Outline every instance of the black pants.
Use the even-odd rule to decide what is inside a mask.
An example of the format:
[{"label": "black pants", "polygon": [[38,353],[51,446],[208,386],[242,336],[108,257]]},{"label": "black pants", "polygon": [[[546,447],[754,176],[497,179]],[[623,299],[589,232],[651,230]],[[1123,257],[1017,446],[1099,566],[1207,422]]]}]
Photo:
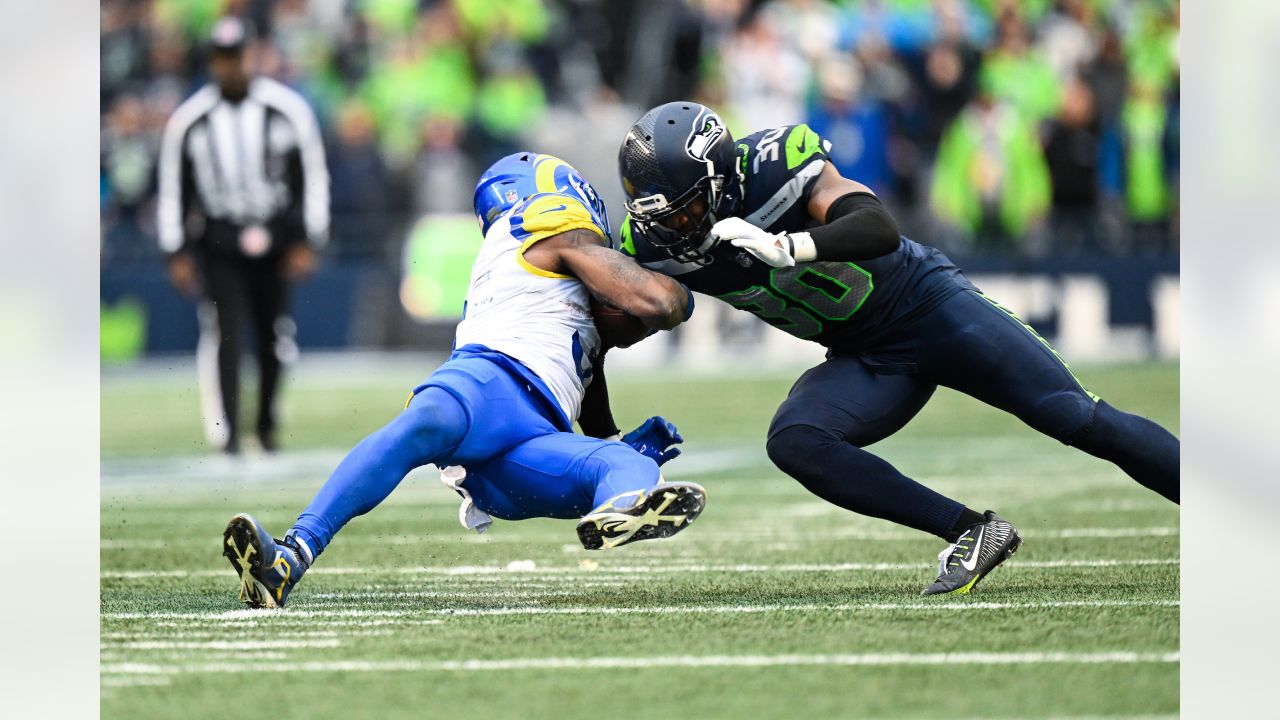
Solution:
[{"label": "black pants", "polygon": [[902,475],[884,460],[862,449],[897,432],[924,407],[938,385],[950,387],[1014,415],[1036,430],[1097,457],[1111,461],[1144,486],[1177,503],[1179,495],[1179,443],[1171,434],[1148,419],[1118,411],[1084,388],[1058,354],[1047,343],[1009,311],[976,292],[967,289],[949,299],[881,345],[857,356],[835,356],[801,376],[776,414],[769,431],[768,452],[775,464],[822,498],[858,513],[879,517],[954,540],[955,524],[965,506]]},{"label": "black pants", "polygon": [[280,382],[283,361],[297,354],[292,320],[286,316],[287,287],[278,254],[257,258],[205,251],[200,259],[205,296],[200,312],[202,330],[198,352],[206,426],[210,440],[233,451],[239,448],[240,360],[245,342],[244,328],[247,320],[253,329],[254,347],[260,370],[256,431],[267,450],[275,447],[276,397]]}]

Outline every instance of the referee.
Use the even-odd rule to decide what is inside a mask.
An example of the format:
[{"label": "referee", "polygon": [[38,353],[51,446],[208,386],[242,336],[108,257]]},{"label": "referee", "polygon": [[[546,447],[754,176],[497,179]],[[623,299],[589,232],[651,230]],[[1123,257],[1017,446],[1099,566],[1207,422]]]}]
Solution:
[{"label": "referee", "polygon": [[270,78],[251,75],[244,54],[250,31],[241,19],[225,16],[214,25],[211,41],[211,81],[179,106],[166,125],[159,160],[158,234],[161,248],[168,256],[169,279],[184,296],[199,295],[200,338],[197,350],[203,413],[208,439],[229,454],[239,453],[239,369],[245,320],[252,326],[260,372],[260,392],[256,431],[264,451],[276,449],[276,400],[283,364],[297,354],[292,320],[286,315],[288,285],[307,276],[315,267],[315,250],[326,242],[329,222],[329,182],[321,139],[314,114],[300,95]]}]

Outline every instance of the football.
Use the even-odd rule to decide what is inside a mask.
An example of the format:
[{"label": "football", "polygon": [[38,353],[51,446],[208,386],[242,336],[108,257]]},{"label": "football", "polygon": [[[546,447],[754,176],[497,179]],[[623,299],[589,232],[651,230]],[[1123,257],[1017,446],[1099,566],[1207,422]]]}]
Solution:
[{"label": "football", "polygon": [[641,320],[603,302],[592,296],[590,306],[594,322],[601,337],[602,344],[605,349],[616,347],[626,348],[643,339],[652,332]]}]

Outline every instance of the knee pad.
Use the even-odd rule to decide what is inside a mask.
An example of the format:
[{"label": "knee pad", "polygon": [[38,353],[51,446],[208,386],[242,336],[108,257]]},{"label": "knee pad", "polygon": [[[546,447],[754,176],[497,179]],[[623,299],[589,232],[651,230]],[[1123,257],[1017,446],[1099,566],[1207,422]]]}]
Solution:
[{"label": "knee pad", "polygon": [[608,443],[591,453],[579,467],[575,480],[580,494],[587,501],[586,509],[578,515],[588,512],[598,504],[623,493],[635,492],[637,501],[662,480],[661,471],[655,461],[620,443]]},{"label": "knee pad", "polygon": [[814,456],[833,443],[841,442],[840,438],[835,437],[831,432],[807,425],[785,425],[772,427],[766,444],[766,450],[769,458],[779,469],[793,476],[800,474],[803,468],[807,466]]},{"label": "knee pad", "polygon": [[1061,440],[1065,444],[1089,452],[1093,451],[1106,441],[1108,437],[1114,434],[1116,418],[1125,415],[1103,401],[1099,400],[1094,406],[1088,422],[1065,439]]},{"label": "knee pad", "polygon": [[585,465],[588,469],[586,475],[594,475],[598,479],[605,475],[621,474],[633,479],[637,482],[656,484],[661,473],[656,462],[650,458],[621,443],[608,443],[591,453]]},{"label": "knee pad", "polygon": [[469,425],[468,415],[458,400],[450,393],[439,388],[429,387],[419,392],[392,424],[401,441],[411,445],[421,445],[435,449],[445,449],[457,446],[465,438]]},{"label": "knee pad", "polygon": [[1048,396],[1036,403],[1035,423],[1029,423],[1037,430],[1065,444],[1074,446],[1079,439],[1087,436],[1094,422],[1096,411],[1101,403],[1096,403],[1083,391],[1057,393]]}]

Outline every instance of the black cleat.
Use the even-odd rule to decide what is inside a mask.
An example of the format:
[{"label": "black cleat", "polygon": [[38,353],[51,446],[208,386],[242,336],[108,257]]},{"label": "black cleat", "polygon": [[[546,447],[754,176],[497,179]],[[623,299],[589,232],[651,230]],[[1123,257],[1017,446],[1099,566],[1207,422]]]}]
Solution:
[{"label": "black cleat", "polygon": [[922,595],[953,594],[969,594],[979,581],[1017,551],[1022,541],[1013,525],[1001,518],[993,511],[988,510],[985,514],[986,521],[969,527],[954,543],[939,553],[939,574],[936,580],[922,591]]},{"label": "black cleat", "polygon": [[613,548],[636,541],[669,537],[682,530],[695,520],[705,507],[706,492],[700,485],[685,482],[667,483],[663,482],[653,488],[636,502],[624,509],[616,509],[614,505],[643,493],[636,491],[622,494],[610,500],[582,518],[577,526],[577,531],[584,548],[591,550]]}]

